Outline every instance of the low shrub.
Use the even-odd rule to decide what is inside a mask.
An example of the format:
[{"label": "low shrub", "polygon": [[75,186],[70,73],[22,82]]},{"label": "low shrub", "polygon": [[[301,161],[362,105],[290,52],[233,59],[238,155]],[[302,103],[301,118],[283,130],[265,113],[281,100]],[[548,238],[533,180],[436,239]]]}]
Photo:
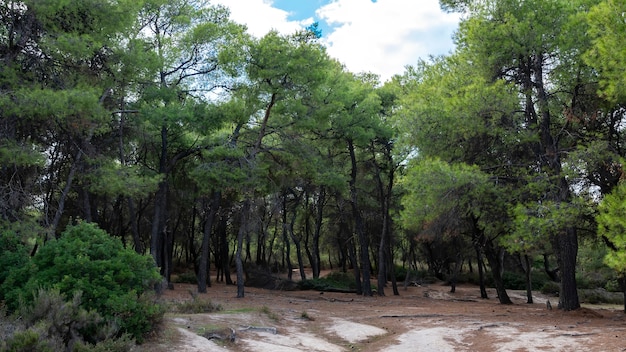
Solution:
[{"label": "low shrub", "polygon": [[29,305],[33,302],[40,288],[57,290],[66,299],[72,299],[77,292],[81,292],[81,307],[86,311],[94,311],[101,315],[106,321],[119,327],[119,334],[127,333],[138,341],[162,318],[164,310],[149,293],[154,285],[160,280],[160,276],[150,256],[139,255],[131,249],[124,247],[120,240],[111,236],[93,224],[82,222],[77,225],[68,227],[57,240],[50,241],[41,247],[29,264],[10,273],[5,283],[10,283],[13,287],[5,292],[7,306],[10,311],[16,311],[20,304]]},{"label": "low shrub", "polygon": [[195,297],[191,300],[177,303],[173,306],[173,310],[180,313],[192,314],[203,313],[208,313],[215,312],[223,310],[222,306],[218,304],[214,304],[211,300],[205,300]]},{"label": "low shrub", "polygon": [[198,282],[195,272],[191,271],[187,272],[184,272],[177,275],[173,278],[172,283],[176,283],[197,284]]},{"label": "low shrub", "polygon": [[336,272],[330,272],[326,277],[313,279],[302,280],[298,282],[298,288],[302,290],[313,290],[324,291],[329,289],[352,290],[356,289],[356,284],[354,276],[352,273]]}]

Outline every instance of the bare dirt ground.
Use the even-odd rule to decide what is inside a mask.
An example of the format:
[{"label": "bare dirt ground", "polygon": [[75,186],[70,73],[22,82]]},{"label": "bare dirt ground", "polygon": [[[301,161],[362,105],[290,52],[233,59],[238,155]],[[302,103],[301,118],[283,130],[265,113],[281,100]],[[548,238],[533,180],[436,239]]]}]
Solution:
[{"label": "bare dirt ground", "polygon": [[[527,304],[524,291],[508,291],[515,305],[499,305],[493,289],[488,291],[491,299],[481,300],[478,287],[467,285],[457,286],[456,294],[449,293],[450,287],[438,283],[416,287],[400,288],[400,296],[393,296],[390,287],[386,289],[387,297],[364,297],[353,294],[307,291],[273,291],[246,287],[245,298],[236,298],[236,287],[213,282],[207,293],[199,295],[195,299],[208,300],[223,307],[221,312],[204,314],[180,314],[168,313],[158,335],[140,346],[140,351],[156,352],[175,351],[191,352],[202,351],[256,351],[265,352],[320,351],[332,352],[349,351],[609,351],[626,351],[626,317],[619,307],[586,306],[578,311],[564,312],[555,308],[558,299],[535,293],[534,304]],[[194,285],[175,284],[175,290],[168,290],[162,298],[171,301],[190,300]],[[555,309],[547,310],[546,299],[550,299]],[[206,337],[230,337],[234,340],[210,339]]]}]

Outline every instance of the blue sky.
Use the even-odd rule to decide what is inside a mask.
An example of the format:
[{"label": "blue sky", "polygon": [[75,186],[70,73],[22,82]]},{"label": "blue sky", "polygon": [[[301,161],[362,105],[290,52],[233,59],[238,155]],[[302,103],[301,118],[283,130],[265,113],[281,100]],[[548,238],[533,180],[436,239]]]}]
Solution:
[{"label": "blue sky", "polygon": [[331,56],[339,60],[352,72],[372,72],[379,75],[382,81],[388,80],[392,75],[403,73],[405,65],[414,65],[420,58],[427,59],[429,55],[446,54],[454,49],[452,35],[458,26],[459,16],[455,14],[446,14],[440,10],[438,0],[213,0],[212,3],[225,5],[230,8],[232,20],[247,25],[250,33],[259,37],[273,29],[285,34],[289,34],[314,22],[318,22],[323,34],[322,40]]}]

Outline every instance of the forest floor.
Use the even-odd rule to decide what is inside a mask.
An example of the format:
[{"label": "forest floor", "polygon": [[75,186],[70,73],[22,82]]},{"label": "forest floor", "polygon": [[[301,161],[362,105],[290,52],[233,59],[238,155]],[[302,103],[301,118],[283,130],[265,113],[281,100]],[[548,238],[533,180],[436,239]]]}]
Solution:
[{"label": "forest floor", "polygon": [[[224,309],[214,313],[192,314],[168,313],[158,333],[138,348],[141,352],[244,351],[273,352],[306,351],[543,351],[626,351],[626,316],[620,307],[586,305],[578,311],[565,312],[556,308],[558,298],[534,293],[534,304],[527,304],[525,291],[508,291],[514,305],[499,305],[494,289],[488,291],[490,299],[481,299],[478,286],[459,285],[455,293],[450,293],[450,287],[440,283],[399,288],[400,296],[394,296],[390,287],[385,289],[386,296],[363,297],[353,294],[310,291],[275,291],[246,287],[244,298],[236,298],[236,287],[214,282],[207,293],[197,295],[196,300],[208,300]],[[174,290],[167,290],[161,298],[167,301],[176,302],[193,299],[190,293],[196,290],[195,285],[175,284]],[[546,300],[550,300],[554,309],[548,311]],[[213,337],[233,337],[232,341]]]}]

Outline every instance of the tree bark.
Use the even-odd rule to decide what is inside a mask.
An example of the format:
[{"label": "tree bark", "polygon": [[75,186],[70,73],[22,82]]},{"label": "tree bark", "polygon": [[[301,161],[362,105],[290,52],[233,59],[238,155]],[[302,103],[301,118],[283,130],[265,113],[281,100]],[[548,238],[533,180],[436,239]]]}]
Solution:
[{"label": "tree bark", "polygon": [[481,251],[479,246],[475,244],[474,247],[475,247],[477,262],[479,278],[479,283],[481,298],[484,299],[489,299],[486,289],[485,285],[484,264]]},{"label": "tree bark", "polygon": [[523,259],[522,269],[523,268],[525,275],[525,282],[527,297],[527,301],[528,305],[533,303],[532,288],[532,281],[531,274],[532,266],[530,258],[528,254],[524,254],[520,259],[520,263]]},{"label": "tree bark", "polygon": [[250,208],[250,200],[246,199],[243,203],[241,214],[241,222],[237,237],[237,245],[235,259],[236,264],[237,280],[237,298],[242,298],[245,296],[244,279],[242,256],[243,242],[245,235],[247,231],[248,219]]},{"label": "tree bark", "polygon": [[206,218],[203,230],[203,236],[201,248],[201,253],[198,274],[198,293],[207,293],[207,285],[210,286],[209,267],[209,253],[210,237],[213,226],[214,220],[218,210],[221,197],[221,193],[215,190],[210,203],[210,208]]},{"label": "tree bark", "polygon": [[350,189],[352,211],[353,213],[355,224],[355,230],[359,243],[363,288],[362,294],[365,296],[372,296],[371,284],[370,280],[371,276],[370,260],[369,255],[369,242],[366,236],[364,223],[358,203],[358,191],[356,186],[357,168],[357,164],[354,145],[352,140],[348,138],[348,150],[350,155],[351,165],[351,175],[349,183]]}]

